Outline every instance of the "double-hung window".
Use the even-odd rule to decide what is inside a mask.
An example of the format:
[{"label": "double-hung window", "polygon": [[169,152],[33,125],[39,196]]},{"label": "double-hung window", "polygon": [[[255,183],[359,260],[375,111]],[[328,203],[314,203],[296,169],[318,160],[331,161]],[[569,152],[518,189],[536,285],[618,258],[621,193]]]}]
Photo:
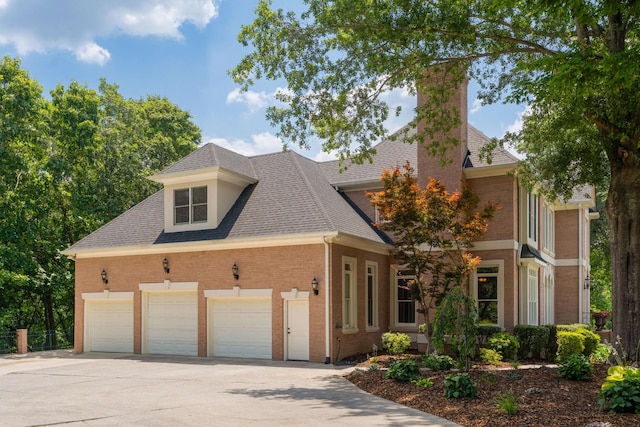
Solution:
[{"label": "double-hung window", "polygon": [[343,266],[342,272],[343,280],[342,308],[343,320],[342,324],[343,332],[357,332],[357,260],[354,258],[344,256],[342,262]]},{"label": "double-hung window", "polygon": [[174,224],[190,224],[203,222],[207,222],[207,186],[193,187],[174,190]]},{"label": "double-hung window", "polygon": [[407,326],[416,324],[416,303],[411,294],[410,287],[415,277],[407,272],[399,271],[395,278],[396,296],[396,324],[399,326]]},{"label": "double-hung window", "polygon": [[366,328],[370,330],[374,330],[378,328],[378,263],[371,261],[367,261],[366,266],[366,290],[365,288],[366,296]]},{"label": "double-hung window", "polygon": [[528,237],[530,241],[537,242],[538,240],[538,200],[537,196],[533,193],[528,193],[528,205],[527,203],[528,210]]},{"label": "double-hung window", "polygon": [[476,271],[478,311],[479,315],[479,320],[481,324],[499,324],[499,266],[479,266]]}]

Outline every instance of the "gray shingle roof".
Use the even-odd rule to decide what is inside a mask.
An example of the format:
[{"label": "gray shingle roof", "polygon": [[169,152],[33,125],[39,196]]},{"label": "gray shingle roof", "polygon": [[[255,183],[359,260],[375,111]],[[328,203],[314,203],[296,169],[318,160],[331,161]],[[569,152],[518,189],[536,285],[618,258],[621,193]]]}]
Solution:
[{"label": "gray shingle roof", "polygon": [[157,175],[165,175],[183,172],[189,172],[218,166],[245,176],[255,179],[257,179],[250,159],[242,155],[216,145],[211,143],[207,143],[195,151],[191,153],[162,171]]},{"label": "gray shingle roof", "polygon": [[[77,242],[64,252],[123,247],[155,245],[167,243],[255,238],[313,233],[336,232],[344,233],[379,243],[385,242],[329,183],[317,163],[292,152],[285,152],[248,158],[258,182],[247,187],[216,230],[210,230],[164,233],[164,195],[162,190],[146,199],[94,232]],[[195,165],[203,165],[203,160],[192,157],[189,162]],[[211,151],[197,150],[206,157]]]},{"label": "gray shingle roof", "polygon": [[[342,164],[348,168],[340,174],[340,167],[337,160],[320,164],[330,184],[339,186],[378,181],[383,170],[404,165],[407,159],[415,169],[417,165],[417,152],[420,148],[420,144],[409,144],[398,140],[385,140],[375,146],[376,152],[373,162],[360,165],[349,163]],[[488,137],[472,126],[468,124],[468,148],[470,152],[469,160],[473,168],[517,163],[518,159],[505,149],[498,147],[491,152],[492,162],[490,166],[486,161],[480,161],[479,154],[482,147],[490,141]],[[408,136],[415,136],[416,129],[409,129]]]}]

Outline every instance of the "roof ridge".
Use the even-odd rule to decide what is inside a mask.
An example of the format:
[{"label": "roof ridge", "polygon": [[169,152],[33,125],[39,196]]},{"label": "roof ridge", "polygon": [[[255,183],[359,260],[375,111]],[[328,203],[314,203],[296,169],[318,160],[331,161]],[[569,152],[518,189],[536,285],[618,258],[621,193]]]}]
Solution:
[{"label": "roof ridge", "polygon": [[[313,160],[305,158],[297,153],[290,151],[290,156],[295,166],[302,177],[308,190],[312,196],[314,203],[321,213],[328,227],[333,230],[337,229],[336,225],[335,225],[320,199],[314,187],[311,183],[301,165],[299,159],[303,159],[306,161],[311,162],[314,166],[319,168],[318,163]],[[324,172],[320,169],[320,174],[326,179]],[[330,185],[328,179],[326,184]]]}]

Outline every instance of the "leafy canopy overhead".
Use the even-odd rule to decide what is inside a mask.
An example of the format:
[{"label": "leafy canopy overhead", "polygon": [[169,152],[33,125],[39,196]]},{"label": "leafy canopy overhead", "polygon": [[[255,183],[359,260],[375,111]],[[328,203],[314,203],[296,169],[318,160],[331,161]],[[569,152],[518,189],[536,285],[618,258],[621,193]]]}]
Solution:
[{"label": "leafy canopy overhead", "polygon": [[[530,154],[525,169],[533,181],[549,182],[551,194],[568,196],[571,189],[580,184],[602,182],[608,175],[607,160],[617,155],[620,140],[636,148],[640,136],[638,96],[640,53],[637,24],[640,13],[640,1],[532,0],[423,1],[419,0],[306,0],[306,11],[300,14],[271,9],[271,1],[263,0],[257,5],[255,22],[242,28],[239,41],[254,48],[230,73],[245,91],[258,79],[285,80],[288,88],[276,95],[281,104],[269,107],[267,115],[285,142],[308,147],[311,138],[320,137],[323,151],[336,151],[342,160],[349,158],[357,162],[370,159],[374,151],[373,144],[385,136],[384,122],[391,112],[382,95],[391,89],[403,89],[414,95],[418,90],[437,91],[431,86],[425,86],[425,73],[433,66],[447,69],[453,76],[448,87],[436,89],[444,92],[451,91],[467,76],[478,81],[482,89],[479,97],[487,104],[502,101],[529,104],[530,116],[525,119],[524,132],[506,137]],[[455,125],[458,118],[443,110],[442,103],[434,102],[416,110],[414,125],[424,118],[425,130],[408,139],[413,142]],[[432,154],[441,153],[453,141],[436,141],[427,148]]]}]

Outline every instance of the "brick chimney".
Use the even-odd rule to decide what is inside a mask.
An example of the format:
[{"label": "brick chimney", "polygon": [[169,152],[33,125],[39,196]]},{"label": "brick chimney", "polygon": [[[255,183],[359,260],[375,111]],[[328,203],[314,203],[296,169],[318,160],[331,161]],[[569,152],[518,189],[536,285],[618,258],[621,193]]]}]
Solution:
[{"label": "brick chimney", "polygon": [[[461,124],[455,126],[447,132],[436,131],[433,139],[426,135],[418,147],[417,164],[418,183],[423,189],[431,177],[436,178],[442,182],[450,193],[460,189],[463,176],[463,163],[466,157],[468,149],[467,140],[467,94],[468,80],[466,76],[450,97],[444,100],[444,108],[456,110]],[[460,143],[455,147],[449,148],[446,153],[447,164],[443,167],[439,155],[431,156],[424,148],[429,146],[433,140],[442,141],[448,138],[454,138]],[[449,75],[443,70],[434,71],[425,73],[424,85],[435,89],[451,83],[453,77]],[[431,100],[428,94],[419,90],[417,100],[418,106],[427,105]],[[418,123],[418,132],[423,132],[425,128],[425,120]],[[442,99],[434,99],[438,103],[443,103]]]}]

